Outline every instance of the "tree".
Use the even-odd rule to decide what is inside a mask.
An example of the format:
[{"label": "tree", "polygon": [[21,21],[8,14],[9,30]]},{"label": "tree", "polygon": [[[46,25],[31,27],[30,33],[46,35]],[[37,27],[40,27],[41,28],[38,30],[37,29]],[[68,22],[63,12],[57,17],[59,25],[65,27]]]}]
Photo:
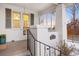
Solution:
[{"label": "tree", "polygon": [[69,7],[72,18],[71,23],[73,20],[73,23],[72,23],[70,28],[73,26],[72,32],[73,30],[72,35],[72,41],[74,39],[74,35],[76,35],[76,31],[79,30],[75,28],[77,28],[75,20],[76,22],[77,18],[77,13],[79,9],[79,3],[73,3],[71,7],[70,8]]},{"label": "tree", "polygon": [[69,7],[70,11],[68,12],[71,14],[72,18],[72,20],[76,20],[76,16],[79,9],[79,3],[73,3],[72,6]]}]

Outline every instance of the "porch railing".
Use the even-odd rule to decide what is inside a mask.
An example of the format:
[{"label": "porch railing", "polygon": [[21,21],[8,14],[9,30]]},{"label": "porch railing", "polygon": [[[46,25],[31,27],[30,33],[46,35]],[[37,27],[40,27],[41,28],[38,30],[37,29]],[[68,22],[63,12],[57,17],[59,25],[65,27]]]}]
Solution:
[{"label": "porch railing", "polygon": [[[39,48],[38,52],[39,50],[39,54],[37,55],[41,56],[45,55],[43,56],[54,56],[61,55],[61,51],[55,48],[44,43],[37,40],[36,39],[33,35],[29,29],[27,31],[27,39],[28,37],[27,44],[28,42],[28,47],[31,53],[31,55],[35,56],[36,54],[36,44],[40,44],[38,46]],[[30,44],[32,44],[31,48],[30,45]],[[43,49],[42,47],[43,45]],[[31,37],[31,38],[30,39],[30,37]],[[33,42],[30,42],[31,41]],[[31,51],[31,49],[32,49],[32,50]],[[43,50],[45,51],[42,51]],[[46,52],[47,51],[49,52]],[[42,53],[43,52],[45,53]]]}]

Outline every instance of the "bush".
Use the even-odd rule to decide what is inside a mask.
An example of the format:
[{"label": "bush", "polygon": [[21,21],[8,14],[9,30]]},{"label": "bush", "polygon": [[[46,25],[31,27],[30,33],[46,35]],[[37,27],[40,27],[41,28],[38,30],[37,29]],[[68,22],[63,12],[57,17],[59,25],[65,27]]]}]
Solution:
[{"label": "bush", "polygon": [[61,40],[57,46],[57,47],[60,51],[60,56],[63,56],[61,55],[65,56],[69,56],[74,50],[74,46],[70,46],[69,48],[66,42]]}]

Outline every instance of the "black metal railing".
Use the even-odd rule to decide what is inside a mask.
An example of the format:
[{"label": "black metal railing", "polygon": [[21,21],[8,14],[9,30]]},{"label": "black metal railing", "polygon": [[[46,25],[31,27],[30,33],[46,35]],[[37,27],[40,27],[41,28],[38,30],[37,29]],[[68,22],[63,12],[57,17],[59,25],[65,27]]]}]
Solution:
[{"label": "black metal railing", "polygon": [[[61,51],[55,48],[44,43],[37,40],[36,39],[33,35],[29,29],[27,31],[27,36],[28,40],[27,44],[28,42],[28,46],[30,50],[32,55],[35,56],[36,54],[36,44],[39,43],[38,47],[39,45],[39,51],[38,49],[39,53],[38,55],[41,56],[45,55],[43,56],[56,56],[60,54],[61,55],[60,53]],[[32,44],[32,45],[30,48],[30,42]],[[43,51],[45,53],[42,53],[42,49]],[[33,50],[31,50],[31,48],[32,47]],[[43,45],[44,48],[42,48]],[[31,42],[29,41],[33,41]],[[31,36],[31,39],[30,38]],[[33,51],[33,52],[32,53],[32,51]]]}]

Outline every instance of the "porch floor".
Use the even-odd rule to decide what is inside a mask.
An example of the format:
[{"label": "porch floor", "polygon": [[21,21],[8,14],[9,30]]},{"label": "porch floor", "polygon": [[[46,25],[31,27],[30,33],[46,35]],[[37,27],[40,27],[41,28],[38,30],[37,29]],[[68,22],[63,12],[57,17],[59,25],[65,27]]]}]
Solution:
[{"label": "porch floor", "polygon": [[0,56],[30,56],[30,53],[28,49],[27,51],[27,40],[19,40],[21,41],[11,42],[7,43],[7,48],[4,50],[0,50]]}]

